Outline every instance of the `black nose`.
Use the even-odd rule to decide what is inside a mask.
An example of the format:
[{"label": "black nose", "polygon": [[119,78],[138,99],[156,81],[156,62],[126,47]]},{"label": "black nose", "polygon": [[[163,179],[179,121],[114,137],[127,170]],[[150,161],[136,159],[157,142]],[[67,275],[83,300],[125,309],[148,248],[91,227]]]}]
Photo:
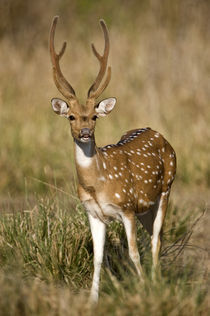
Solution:
[{"label": "black nose", "polygon": [[82,130],[81,128],[80,135],[82,136],[86,135],[90,135],[90,129],[88,128],[83,128]]}]

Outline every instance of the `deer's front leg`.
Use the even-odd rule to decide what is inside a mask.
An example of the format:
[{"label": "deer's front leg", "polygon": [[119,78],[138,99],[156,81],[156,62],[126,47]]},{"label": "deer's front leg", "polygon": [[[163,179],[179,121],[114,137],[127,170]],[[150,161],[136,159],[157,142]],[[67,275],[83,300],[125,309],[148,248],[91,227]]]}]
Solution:
[{"label": "deer's front leg", "polygon": [[94,256],[94,271],[92,284],[90,296],[90,301],[95,304],[98,300],[99,285],[101,265],[103,260],[103,255],[104,249],[105,237],[106,227],[104,223],[97,218],[94,217],[90,214],[88,214],[90,225],[93,240]]}]

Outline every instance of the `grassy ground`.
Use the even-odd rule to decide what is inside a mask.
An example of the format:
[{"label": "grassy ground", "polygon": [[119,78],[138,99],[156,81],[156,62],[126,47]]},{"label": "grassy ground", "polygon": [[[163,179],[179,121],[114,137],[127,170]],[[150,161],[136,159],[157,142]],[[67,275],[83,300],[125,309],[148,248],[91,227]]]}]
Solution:
[{"label": "grassy ground", "polygon": [[[0,40],[0,216],[0,315],[90,315],[94,313],[101,315],[207,315],[209,310],[209,270],[210,266],[209,247],[210,166],[209,162],[210,140],[210,113],[209,109],[210,89],[210,29],[209,20],[210,6],[207,1],[140,1],[84,1],[64,1],[35,1],[1,1]],[[110,62],[113,72],[112,80],[103,97],[115,96],[118,100],[116,108],[110,116],[98,121],[96,136],[98,146],[116,142],[125,130],[149,126],[163,133],[175,149],[178,159],[178,170],[171,196],[171,201],[165,226],[164,243],[161,255],[162,278],[153,283],[150,279],[150,255],[149,236],[138,226],[139,247],[146,276],[144,285],[139,282],[127,256],[127,244],[121,224],[113,223],[109,226],[102,278],[99,304],[94,311],[87,304],[88,291],[90,287],[92,271],[92,243],[86,216],[76,196],[76,181],[71,140],[68,122],[54,115],[49,102],[51,98],[59,95],[53,83],[47,42],[50,23],[55,13],[60,15],[56,41],[56,47],[67,39],[68,47],[61,67],[83,102],[97,71],[97,63],[90,50],[90,43],[94,42],[101,50],[103,44],[98,23],[99,18],[104,17],[110,30],[111,49]]]},{"label": "grassy ground", "polygon": [[[99,303],[95,310],[88,306],[87,301],[93,267],[93,257],[91,237],[86,216],[78,202],[72,204],[72,200],[63,198],[60,194],[55,194],[50,198],[42,199],[32,207],[18,212],[7,213],[1,215],[0,230],[0,259],[1,269],[0,278],[1,290],[0,297],[1,315],[91,315],[96,312],[100,315],[112,314],[133,315],[207,315],[208,305],[208,286],[207,251],[206,247],[193,242],[192,234],[197,232],[203,218],[203,209],[191,210],[174,205],[170,205],[165,227],[164,240],[161,255],[162,278],[158,278],[155,282],[151,281],[150,274],[151,267],[150,240],[146,232],[138,224],[138,242],[145,274],[145,284],[140,282],[128,257],[126,237],[122,225],[114,222],[109,225],[108,229]],[[199,257],[199,262],[195,259]]]}]

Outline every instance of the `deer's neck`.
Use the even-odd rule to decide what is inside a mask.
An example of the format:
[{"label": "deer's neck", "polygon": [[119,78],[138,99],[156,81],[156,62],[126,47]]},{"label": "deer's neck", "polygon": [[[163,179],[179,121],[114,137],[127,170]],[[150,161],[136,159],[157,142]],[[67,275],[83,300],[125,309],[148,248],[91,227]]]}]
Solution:
[{"label": "deer's neck", "polygon": [[75,148],[75,159],[77,171],[78,176],[80,184],[82,184],[86,186],[90,186],[93,185],[93,180],[95,183],[97,178],[98,179],[102,177],[102,171],[101,164],[102,166],[101,158],[95,143],[95,139],[87,143],[82,143],[76,140],[74,140]]},{"label": "deer's neck", "polygon": [[75,160],[77,165],[81,168],[87,168],[89,167],[95,162],[96,158],[96,156],[95,158],[97,152],[96,149],[96,145],[94,140],[87,143],[83,143],[76,140],[74,140],[75,146]]}]

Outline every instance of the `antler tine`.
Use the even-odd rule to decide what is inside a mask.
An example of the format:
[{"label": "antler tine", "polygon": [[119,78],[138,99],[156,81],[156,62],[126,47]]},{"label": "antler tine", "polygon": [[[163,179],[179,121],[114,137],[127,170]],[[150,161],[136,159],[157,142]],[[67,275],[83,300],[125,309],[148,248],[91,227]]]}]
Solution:
[{"label": "antler tine", "polygon": [[67,98],[68,99],[75,99],[76,97],[75,91],[65,78],[62,73],[60,67],[59,62],[65,51],[67,43],[65,41],[58,55],[55,51],[54,43],[55,31],[57,23],[59,16],[54,16],[50,32],[50,52],[53,69],[53,75],[56,86],[63,96]]},{"label": "antler tine", "polygon": [[104,76],[107,68],[107,64],[109,52],[109,46],[110,48],[109,41],[109,37],[108,30],[104,21],[101,18],[100,23],[101,27],[103,31],[105,42],[104,50],[103,55],[100,55],[97,51],[94,45],[95,44],[91,44],[92,49],[94,54],[98,60],[100,64],[100,68],[97,76],[94,82],[89,89],[88,93],[88,97],[94,98],[98,98],[99,96],[104,90],[107,86],[111,78],[111,67],[109,67],[105,81],[102,85],[103,86],[99,87]]}]

